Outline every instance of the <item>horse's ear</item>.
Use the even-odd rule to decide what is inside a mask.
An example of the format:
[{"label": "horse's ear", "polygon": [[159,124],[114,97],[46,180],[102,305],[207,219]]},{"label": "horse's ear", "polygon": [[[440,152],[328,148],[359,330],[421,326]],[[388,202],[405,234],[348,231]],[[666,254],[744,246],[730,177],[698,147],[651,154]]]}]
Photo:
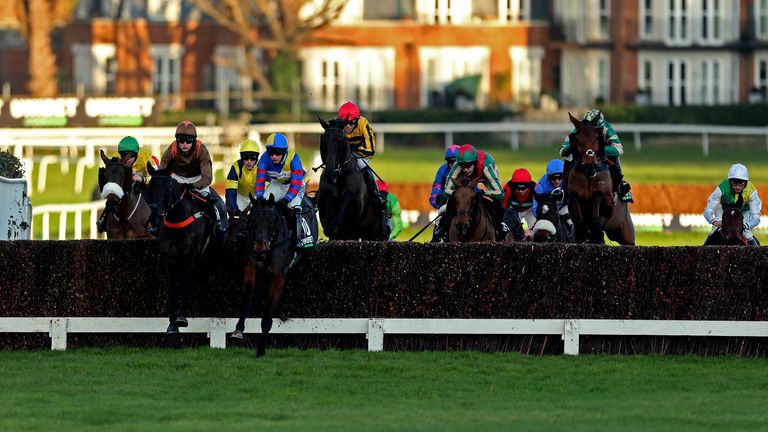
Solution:
[{"label": "horse's ear", "polygon": [[274,196],[273,194],[269,194],[269,197],[267,201],[270,205],[274,205],[275,201]]},{"label": "horse's ear", "polygon": [[568,111],[569,119],[574,126],[574,127],[578,129],[581,125],[581,123],[579,120],[572,116],[573,115],[569,112]]},{"label": "horse's ear", "polygon": [[317,114],[317,118],[319,122],[323,128],[323,129],[327,129],[329,126],[328,122],[327,122],[320,118],[319,114]]},{"label": "horse's ear", "polygon": [[100,156],[105,165],[109,162],[109,158],[108,158],[103,150],[104,149],[100,149]]},{"label": "horse's ear", "polygon": [[249,198],[251,205],[256,205],[257,201],[257,200],[249,191]]},{"label": "horse's ear", "polygon": [[156,171],[152,165],[151,162],[148,161],[146,165],[147,167],[147,171],[150,176],[154,176],[156,172]]}]

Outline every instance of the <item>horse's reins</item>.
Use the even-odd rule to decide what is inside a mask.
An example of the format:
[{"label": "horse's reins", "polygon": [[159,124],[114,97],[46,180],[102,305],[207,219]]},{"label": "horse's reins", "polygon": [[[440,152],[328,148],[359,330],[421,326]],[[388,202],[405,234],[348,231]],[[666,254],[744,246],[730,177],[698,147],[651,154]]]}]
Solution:
[{"label": "horse's reins", "polygon": [[[272,219],[275,221],[273,229],[266,244],[267,244],[267,251],[271,251],[271,247],[277,247],[282,245],[290,241],[290,237],[282,241],[274,242],[277,237],[277,232],[279,228],[279,222],[277,222],[277,219],[282,217],[281,212],[274,208],[260,209],[256,209],[252,208],[250,212],[274,212],[276,216]],[[257,239],[256,241],[261,241],[261,239]]]},{"label": "horse's reins", "polygon": [[121,219],[117,217],[116,212],[112,214],[115,219],[119,222],[122,223],[126,223],[130,221],[130,220],[134,215],[137,210],[142,198],[143,194],[139,192],[139,196],[133,209],[129,215],[125,220],[121,220]]},{"label": "horse's reins", "polygon": [[[197,219],[203,216],[205,214],[201,211],[197,212],[191,215],[183,221],[177,222],[170,222],[166,219],[168,211],[172,209],[177,205],[183,200],[187,190],[184,190],[176,201],[172,203],[169,199],[169,205],[167,209],[163,215],[163,225],[168,228],[175,229],[181,229],[186,227],[193,223]],[[168,184],[169,195],[172,195],[173,189],[172,182],[169,181]],[[194,196],[196,195],[190,192],[190,195]]]}]

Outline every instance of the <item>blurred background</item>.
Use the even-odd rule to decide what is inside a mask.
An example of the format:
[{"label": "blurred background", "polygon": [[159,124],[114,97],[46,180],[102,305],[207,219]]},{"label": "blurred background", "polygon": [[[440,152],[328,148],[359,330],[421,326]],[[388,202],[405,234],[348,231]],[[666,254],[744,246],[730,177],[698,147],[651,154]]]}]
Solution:
[{"label": "blurred background", "polygon": [[[514,169],[524,166],[538,179],[570,130],[568,111],[580,118],[590,107],[602,109],[624,143],[623,167],[636,201],[631,206],[641,245],[702,245],[709,228],[701,214],[709,195],[735,161],[747,164],[752,182],[762,191],[768,176],[768,0],[244,0],[236,2],[208,0],[10,0],[0,3],[0,148],[21,161],[33,215],[30,234],[37,239],[96,238],[95,220],[104,203],[94,197],[100,148],[113,153],[121,137],[132,134],[158,158],[172,140],[177,122],[191,119],[214,157],[215,186],[221,193],[228,169],[238,157],[238,144],[249,137],[260,143],[271,132],[285,132],[300,155],[312,183],[320,176],[309,168],[319,165],[317,151],[320,129],[315,117],[330,118],[347,99],[358,104],[376,132],[378,148],[372,166],[399,199],[408,227],[397,240],[406,240],[435,215],[427,200],[446,145],[470,143],[494,155],[503,183],[509,180]],[[432,237],[430,228],[418,240]]]}]

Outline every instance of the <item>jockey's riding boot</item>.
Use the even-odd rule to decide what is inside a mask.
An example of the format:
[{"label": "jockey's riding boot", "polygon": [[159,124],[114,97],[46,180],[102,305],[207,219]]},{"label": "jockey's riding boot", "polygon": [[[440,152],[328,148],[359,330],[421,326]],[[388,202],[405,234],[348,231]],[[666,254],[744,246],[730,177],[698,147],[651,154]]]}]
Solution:
[{"label": "jockey's riding boot", "polygon": [[108,206],[102,213],[100,217],[97,221],[96,223],[97,231],[100,233],[104,233],[106,230],[106,224],[108,216],[110,212]]},{"label": "jockey's riding boot", "polygon": [[369,167],[365,167],[363,170],[365,181],[367,185],[369,190],[372,194],[372,198],[374,203],[379,210],[385,210],[386,206],[386,200],[381,194],[376,181],[373,171]]},{"label": "jockey's riding boot", "polygon": [[630,202],[634,202],[631,192],[630,193],[631,186],[629,183],[623,180],[623,175],[620,164],[617,162],[610,166],[609,170],[614,181],[615,188],[619,197],[621,201],[626,203]]}]

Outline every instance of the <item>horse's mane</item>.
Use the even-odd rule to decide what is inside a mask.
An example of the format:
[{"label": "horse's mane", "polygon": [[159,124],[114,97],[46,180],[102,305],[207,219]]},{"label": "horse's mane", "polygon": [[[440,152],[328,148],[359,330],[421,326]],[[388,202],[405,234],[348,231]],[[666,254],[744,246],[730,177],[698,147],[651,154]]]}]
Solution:
[{"label": "horse's mane", "polygon": [[466,176],[460,176],[455,182],[456,186],[467,186],[467,187],[471,186],[471,184],[473,180],[470,178]]},{"label": "horse's mane", "polygon": [[337,117],[328,121],[329,128],[333,128],[342,129],[346,126],[347,123],[346,120]]},{"label": "horse's mane", "polygon": [[154,177],[158,176],[163,177],[171,177],[172,170],[171,172],[171,170],[166,168],[166,169],[156,169],[152,175]]}]

